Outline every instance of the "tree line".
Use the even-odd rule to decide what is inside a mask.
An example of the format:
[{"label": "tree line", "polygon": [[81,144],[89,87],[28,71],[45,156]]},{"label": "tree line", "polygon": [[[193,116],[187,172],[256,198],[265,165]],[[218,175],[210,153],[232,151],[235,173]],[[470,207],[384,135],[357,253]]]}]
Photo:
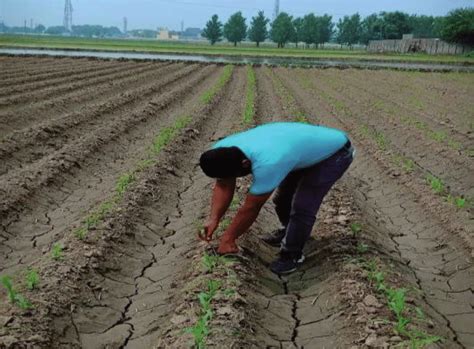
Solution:
[{"label": "tree line", "polygon": [[0,24],[0,32],[7,33],[14,33],[39,34],[60,35],[69,34],[73,36],[90,37],[119,37],[123,35],[119,28],[114,26],[110,27],[106,27],[99,25],[76,25],[72,26],[72,30],[68,31],[64,26],[51,26],[47,28],[41,24],[38,25],[33,28],[27,27],[9,27],[3,24]]},{"label": "tree line", "polygon": [[256,17],[252,17],[249,28],[245,19],[240,11],[233,14],[223,26],[217,15],[213,15],[204,28],[202,36],[208,39],[212,45],[225,38],[235,46],[246,39],[256,43],[257,48],[266,38],[276,43],[280,49],[288,43],[298,43],[302,42],[308,47],[319,47],[328,42],[335,42],[351,47],[355,44],[368,44],[369,40],[401,39],[404,34],[413,34],[418,38],[441,38],[446,41],[461,44],[474,45],[474,8],[462,8],[451,11],[447,16],[438,17],[422,15],[411,15],[398,11],[373,14],[363,18],[357,13],[351,16],[344,16],[335,24],[332,20],[332,16],[325,14],[319,17],[313,13],[300,17],[295,18],[284,12],[280,13],[272,23],[261,10]]}]

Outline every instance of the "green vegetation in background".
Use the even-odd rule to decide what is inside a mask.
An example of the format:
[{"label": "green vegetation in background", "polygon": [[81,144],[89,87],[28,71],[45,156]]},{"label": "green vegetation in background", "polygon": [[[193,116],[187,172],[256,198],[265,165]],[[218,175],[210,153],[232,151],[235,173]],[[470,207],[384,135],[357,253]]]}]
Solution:
[{"label": "green vegetation in background", "polygon": [[308,50],[297,48],[288,48],[280,49],[273,47],[256,47],[243,45],[236,48],[228,44],[212,45],[201,43],[168,42],[153,40],[95,39],[54,36],[8,35],[0,34],[0,47],[70,49],[94,50],[103,51],[127,51],[138,52],[219,55],[275,57],[351,60],[395,61],[418,62],[463,63],[474,63],[474,57],[452,56],[436,56],[424,54],[399,54],[393,53],[379,54],[371,53],[361,50],[344,50],[330,49]]}]

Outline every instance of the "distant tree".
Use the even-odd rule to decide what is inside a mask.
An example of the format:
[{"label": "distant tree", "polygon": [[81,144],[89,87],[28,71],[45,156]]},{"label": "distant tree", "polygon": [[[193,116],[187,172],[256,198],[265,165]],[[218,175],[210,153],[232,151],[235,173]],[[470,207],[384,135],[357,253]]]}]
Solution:
[{"label": "distant tree", "polygon": [[311,13],[309,14],[304,16],[302,26],[302,41],[304,41],[309,47],[312,43],[316,45],[319,41],[318,19],[317,18],[314,14],[315,13]]},{"label": "distant tree", "polygon": [[248,33],[248,36],[251,41],[256,42],[256,46],[259,47],[260,42],[263,42],[268,37],[268,33],[267,26],[270,20],[266,18],[263,11],[259,11],[257,16],[252,18],[252,19]]},{"label": "distant tree", "polygon": [[206,38],[210,41],[211,45],[213,45],[217,42],[222,40],[222,24],[219,20],[217,15],[216,14],[212,16],[212,18],[206,24],[206,26],[203,31],[201,35]]},{"label": "distant tree", "polygon": [[361,24],[361,37],[360,42],[367,45],[370,40],[381,40],[383,37],[383,22],[382,18],[378,15],[374,13],[364,18]]},{"label": "distant tree", "polygon": [[284,12],[281,12],[278,16],[273,22],[271,26],[271,31],[270,36],[273,42],[277,43],[278,48],[284,48],[285,44],[289,42],[294,35],[295,30],[293,24],[291,16]]},{"label": "distant tree", "polygon": [[65,33],[67,33],[67,29],[63,26],[50,26],[52,27],[48,27],[48,28],[45,32],[46,34],[55,35],[61,35]]},{"label": "distant tree", "polygon": [[434,29],[435,17],[431,16],[421,15],[409,15],[408,19],[410,28],[411,28],[411,33],[417,38],[431,38],[435,37],[434,34]]},{"label": "distant tree", "polygon": [[442,24],[441,29],[441,38],[446,41],[456,43],[468,45],[474,45],[474,8],[461,8],[452,11],[446,16]]},{"label": "distant tree", "polygon": [[34,30],[35,33],[44,33],[46,29],[46,27],[44,25],[40,24],[36,26]]},{"label": "distant tree", "polygon": [[383,23],[382,31],[383,35],[383,39],[401,39],[403,35],[411,32],[411,28],[408,14],[397,11],[393,12],[382,12],[381,15]]},{"label": "distant tree", "polygon": [[233,42],[235,47],[238,43],[245,39],[247,35],[247,29],[246,20],[240,11],[232,15],[224,26],[224,36],[229,42]]},{"label": "distant tree", "polygon": [[328,42],[333,34],[334,30],[334,24],[332,21],[332,16],[325,14],[325,15],[318,17],[317,18],[318,26],[317,24],[318,32],[318,42],[316,43],[324,45],[324,43]]},{"label": "distant tree", "polygon": [[303,41],[303,18],[299,17],[293,20],[294,31],[294,35],[291,41],[295,43],[296,47],[298,47],[298,43],[301,41]]},{"label": "distant tree", "polygon": [[337,35],[337,42],[341,44],[347,44],[351,49],[354,43],[360,42],[361,38],[361,22],[360,15],[357,13],[351,16],[345,16],[341,19],[339,21],[337,25],[338,32]]}]

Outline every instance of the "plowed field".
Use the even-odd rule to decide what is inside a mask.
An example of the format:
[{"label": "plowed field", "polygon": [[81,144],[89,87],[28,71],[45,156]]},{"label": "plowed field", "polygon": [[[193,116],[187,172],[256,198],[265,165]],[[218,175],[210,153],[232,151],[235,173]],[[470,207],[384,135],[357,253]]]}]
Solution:
[{"label": "plowed field", "polygon": [[[473,262],[474,138],[474,74],[464,73],[430,73],[377,70],[298,69],[61,58],[0,57],[0,275],[4,286],[0,294],[0,348],[184,348],[189,346],[223,348],[474,348],[474,266]],[[221,137],[263,123],[282,120],[301,121],[344,129],[351,136],[357,152],[352,167],[326,198],[306,250],[306,261],[298,271],[287,277],[274,276],[267,267],[279,251],[264,244],[258,237],[279,225],[270,201],[241,243],[243,255],[235,260],[213,257],[212,249],[195,237],[209,210],[212,181],[202,173],[198,165],[199,154]],[[250,180],[242,179],[228,217],[220,224],[222,232],[243,199]]]}]

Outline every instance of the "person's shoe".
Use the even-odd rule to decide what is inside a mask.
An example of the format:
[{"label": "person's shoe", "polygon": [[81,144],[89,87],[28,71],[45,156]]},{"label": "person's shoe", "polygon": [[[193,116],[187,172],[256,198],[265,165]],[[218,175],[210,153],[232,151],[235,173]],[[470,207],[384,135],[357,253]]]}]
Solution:
[{"label": "person's shoe", "polygon": [[280,251],[278,259],[271,263],[270,268],[272,272],[279,275],[288,274],[296,271],[297,267],[303,263],[305,258],[302,253],[295,253],[284,251]]},{"label": "person's shoe", "polygon": [[280,247],[281,242],[283,239],[286,233],[286,228],[280,228],[262,237],[261,239],[268,244],[275,247]]}]

